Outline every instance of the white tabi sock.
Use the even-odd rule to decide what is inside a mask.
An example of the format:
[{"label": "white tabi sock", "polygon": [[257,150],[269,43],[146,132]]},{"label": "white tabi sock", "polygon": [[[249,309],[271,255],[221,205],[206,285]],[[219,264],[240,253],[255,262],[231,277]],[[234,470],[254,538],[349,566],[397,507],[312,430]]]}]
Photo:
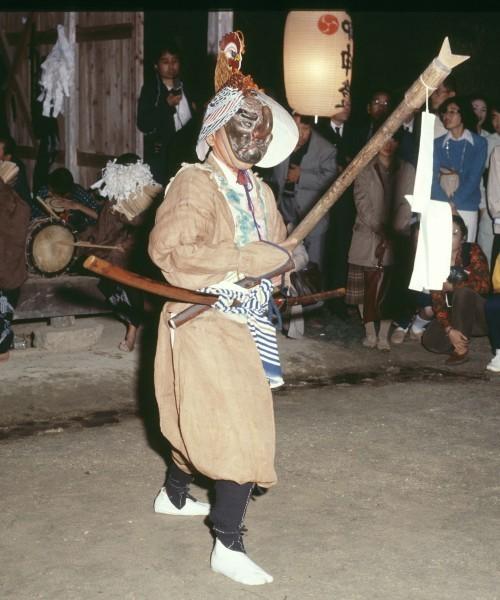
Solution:
[{"label": "white tabi sock", "polygon": [[245,553],[228,549],[219,539],[216,539],[214,547],[211,556],[211,567],[213,571],[224,575],[234,581],[248,585],[261,585],[267,583],[271,583],[274,578],[251,560]]}]

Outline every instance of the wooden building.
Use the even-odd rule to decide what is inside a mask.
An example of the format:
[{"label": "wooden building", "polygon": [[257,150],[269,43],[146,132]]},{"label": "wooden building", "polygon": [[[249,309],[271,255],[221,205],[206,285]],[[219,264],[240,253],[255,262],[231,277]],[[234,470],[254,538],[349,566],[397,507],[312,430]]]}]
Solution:
[{"label": "wooden building", "polygon": [[33,48],[42,57],[46,56],[57,41],[57,26],[63,24],[68,41],[75,43],[75,68],[74,85],[70,98],[65,101],[64,114],[58,116],[59,150],[54,167],[65,166],[71,170],[77,182],[86,187],[95,181],[109,159],[125,152],[135,152],[142,156],[142,135],[136,127],[137,100],[143,80],[143,12],[0,12],[0,46],[1,58],[7,68],[7,83],[5,93],[5,103],[8,127],[19,147],[19,155],[26,164],[30,181],[34,169],[39,143],[33,127],[31,106],[33,99]]}]

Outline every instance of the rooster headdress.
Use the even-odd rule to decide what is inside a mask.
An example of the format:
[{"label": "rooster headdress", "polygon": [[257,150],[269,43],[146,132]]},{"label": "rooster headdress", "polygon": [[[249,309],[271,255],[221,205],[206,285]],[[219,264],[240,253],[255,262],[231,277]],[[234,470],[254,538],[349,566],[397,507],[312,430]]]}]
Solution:
[{"label": "rooster headdress", "polygon": [[197,155],[200,160],[204,160],[209,150],[206,138],[222,127],[237,113],[245,96],[252,94],[263,104],[271,109],[273,120],[272,139],[265,155],[257,165],[263,167],[271,167],[280,163],[288,157],[294,149],[298,140],[298,128],[292,116],[277,102],[262,92],[254,82],[251,76],[245,76],[240,72],[241,56],[244,51],[243,33],[239,32],[232,32],[225,35],[219,44],[220,50],[217,63],[215,81],[216,93],[208,105],[204,117],[196,148]]}]

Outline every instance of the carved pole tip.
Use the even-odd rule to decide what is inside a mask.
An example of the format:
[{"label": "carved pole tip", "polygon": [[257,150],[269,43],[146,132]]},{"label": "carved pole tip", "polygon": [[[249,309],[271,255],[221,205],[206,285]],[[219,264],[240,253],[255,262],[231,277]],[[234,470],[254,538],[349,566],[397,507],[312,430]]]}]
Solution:
[{"label": "carved pole tip", "polygon": [[453,54],[450,47],[449,39],[447,36],[444,40],[439,53],[438,58],[439,61],[451,70],[456,66],[464,62],[470,58],[470,56],[463,55]]}]

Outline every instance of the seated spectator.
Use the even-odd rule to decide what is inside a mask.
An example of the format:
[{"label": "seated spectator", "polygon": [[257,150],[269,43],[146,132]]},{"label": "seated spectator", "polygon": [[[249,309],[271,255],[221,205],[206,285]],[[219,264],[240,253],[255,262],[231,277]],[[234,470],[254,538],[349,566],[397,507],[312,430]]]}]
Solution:
[{"label": "seated spectator", "polygon": [[[413,193],[415,170],[411,164],[403,161],[396,156],[401,132],[397,131],[383,146],[376,157],[367,165],[354,182],[354,197],[357,213],[348,259],[349,265],[346,300],[347,304],[358,305],[365,327],[365,337],[362,344],[366,347],[390,350],[388,334],[392,319],[395,315],[389,314],[390,304],[385,296],[389,287],[391,271],[390,267],[394,264],[394,238],[397,233],[409,235],[411,208],[404,195]],[[381,321],[377,337],[375,321]]]},{"label": "seated spectator", "polygon": [[475,133],[477,120],[473,112],[469,100],[457,97],[452,97],[445,101],[439,108],[439,114],[448,133],[434,140],[434,155],[433,178],[431,194],[433,199],[447,201],[456,209],[468,227],[468,242],[475,242],[477,233],[478,219],[478,211],[481,195],[480,188],[481,178],[485,167],[487,154],[487,143],[484,138]]},{"label": "seated spectator", "polygon": [[[48,177],[48,185],[40,188],[36,195],[44,200],[46,200],[52,209],[76,232],[80,232],[96,222],[98,217],[98,209],[97,204],[92,195],[81,186],[75,182],[70,171],[64,168],[58,168],[50,173]],[[47,216],[45,212],[42,212],[40,208],[35,216]]]},{"label": "seated spectator", "polygon": [[16,156],[16,146],[15,141],[11,138],[6,136],[4,137],[0,137],[0,161],[8,161],[12,162],[18,166],[19,170],[16,180],[13,185],[13,188],[22,199],[31,207],[32,205],[32,200],[24,163]]},{"label": "seated spectator", "polygon": [[27,272],[25,258],[25,250],[30,214],[29,207],[14,190],[12,186],[13,180],[5,180],[0,177],[0,311],[0,362],[6,361],[9,357],[9,351],[13,338],[13,333],[11,327],[14,311],[19,295],[19,289],[27,277]]},{"label": "seated spectator", "polygon": [[452,250],[450,264],[450,275],[441,290],[431,291],[433,310],[435,318],[426,328],[422,337],[422,343],[426,349],[433,352],[449,354],[445,364],[452,366],[464,363],[469,357],[469,344],[471,336],[480,336],[488,334],[484,311],[485,299],[490,287],[490,278],[487,260],[478,244],[467,242],[467,228],[463,219],[458,215],[453,215]]}]

